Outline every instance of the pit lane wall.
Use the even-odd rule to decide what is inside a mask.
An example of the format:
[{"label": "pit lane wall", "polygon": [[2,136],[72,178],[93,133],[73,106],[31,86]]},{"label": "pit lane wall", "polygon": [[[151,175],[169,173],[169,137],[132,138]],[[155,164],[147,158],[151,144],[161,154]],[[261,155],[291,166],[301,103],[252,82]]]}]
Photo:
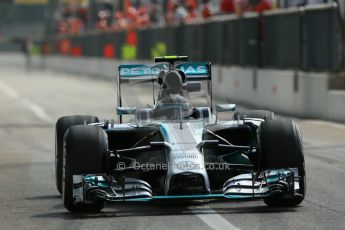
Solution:
[{"label": "pit lane wall", "polygon": [[131,60],[150,60],[154,57],[168,55],[188,55],[192,61],[208,61],[218,65],[281,69],[297,69],[305,71],[322,71],[337,72],[344,69],[344,27],[340,18],[338,4],[332,3],[312,5],[308,6],[268,11],[261,14],[249,12],[240,16],[234,15],[221,15],[215,16],[208,20],[201,20],[190,23],[165,26],[156,26],[134,30],[122,31],[90,31],[77,35],[60,34],[49,36],[37,43],[43,53],[47,55],[62,55],[80,57],[100,57],[112,59]]},{"label": "pit lane wall", "polygon": [[[329,80],[330,76],[328,73],[285,70],[259,69],[251,68],[219,66],[214,65],[212,72],[213,94],[215,98],[225,99],[229,102],[247,105],[254,108],[267,109],[271,110],[275,112],[298,117],[322,119],[345,122],[345,90],[329,90]],[[75,57],[61,56],[49,56],[44,58],[35,56],[32,60],[32,64],[34,68],[44,69],[52,71],[61,71],[75,75],[87,75],[92,77],[109,79],[114,78],[118,65],[124,63],[123,61],[98,58]],[[15,56],[5,55],[7,56],[0,55],[0,66],[6,65],[5,59],[14,66],[25,66],[25,59],[19,55]],[[132,61],[132,62],[143,63],[143,61]]]}]

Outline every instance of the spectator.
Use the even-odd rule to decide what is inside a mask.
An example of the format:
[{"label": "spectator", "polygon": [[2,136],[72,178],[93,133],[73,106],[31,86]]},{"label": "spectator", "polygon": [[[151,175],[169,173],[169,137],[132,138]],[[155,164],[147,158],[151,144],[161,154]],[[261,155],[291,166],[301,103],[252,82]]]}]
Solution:
[{"label": "spectator", "polygon": [[71,18],[68,20],[69,28],[68,26],[69,30],[69,34],[74,34],[72,35],[78,34],[83,31],[82,30],[82,29],[84,25],[82,20],[78,18]]},{"label": "spectator", "polygon": [[151,24],[155,25],[158,24],[159,24],[160,20],[160,8],[159,4],[156,0],[152,0],[150,6],[150,10],[149,17]]},{"label": "spectator", "polygon": [[157,7],[153,6],[151,9],[151,11],[149,17],[151,24],[155,25],[159,23],[160,22],[159,17],[159,15]]},{"label": "spectator", "polygon": [[140,8],[139,6],[138,12],[137,25],[141,28],[146,28],[150,26],[150,16],[149,16],[147,8],[145,6],[141,6]]},{"label": "spectator", "polygon": [[99,18],[97,22],[97,29],[101,31],[105,31],[108,30],[109,25],[108,24],[108,18],[110,15],[110,13],[106,10],[102,10],[98,12],[98,18]]},{"label": "spectator", "polygon": [[180,0],[177,5],[176,9],[176,13],[175,20],[178,24],[179,23],[183,22],[186,17],[187,17],[188,13],[186,9],[183,1],[181,0]]},{"label": "spectator", "polygon": [[253,2],[252,9],[252,11],[259,12],[261,12],[272,9],[272,4],[267,0],[256,0],[251,2]]},{"label": "spectator", "polygon": [[241,15],[247,11],[248,11],[248,1],[246,0],[235,0],[235,11],[237,15]]},{"label": "spectator", "polygon": [[58,23],[58,33],[64,34],[68,32],[68,23],[64,20],[59,22]]},{"label": "spectator", "polygon": [[87,25],[88,23],[88,16],[89,12],[87,8],[85,7],[81,7],[77,9],[77,13],[76,13],[78,18],[82,21],[83,25]]},{"label": "spectator", "polygon": [[132,7],[132,3],[131,0],[124,0],[124,10],[127,11],[128,11],[128,8],[131,7]]},{"label": "spectator", "polygon": [[220,5],[220,12],[223,13],[235,13],[235,5],[234,0],[221,0]]},{"label": "spectator", "polygon": [[175,23],[175,17],[176,19],[175,15],[177,6],[174,0],[168,0],[167,3],[167,8],[166,19],[166,23],[167,25],[171,25]]},{"label": "spectator", "polygon": [[187,23],[191,22],[197,19],[197,15],[196,10],[197,5],[195,1],[193,0],[188,0],[186,6],[187,4],[187,12],[188,12],[186,17],[185,17],[184,21]]},{"label": "spectator", "polygon": [[191,7],[195,10],[198,6],[197,1],[195,0],[186,0],[186,3],[187,7]]},{"label": "spectator", "polygon": [[203,4],[201,12],[203,18],[206,19],[210,18],[213,14],[210,3],[210,0],[203,0]]},{"label": "spectator", "polygon": [[128,29],[128,24],[129,24],[127,19],[125,17],[123,12],[121,11],[117,11],[119,12],[116,12],[114,16],[115,22],[113,26],[113,30],[117,31],[126,30]]},{"label": "spectator", "polygon": [[128,28],[126,29],[131,30],[135,30],[138,26],[138,11],[132,6],[131,6],[127,8],[126,17],[128,21]]},{"label": "spectator", "polygon": [[31,69],[31,56],[32,46],[32,42],[30,38],[24,38],[22,42],[22,50],[26,60],[26,70],[28,73]]}]

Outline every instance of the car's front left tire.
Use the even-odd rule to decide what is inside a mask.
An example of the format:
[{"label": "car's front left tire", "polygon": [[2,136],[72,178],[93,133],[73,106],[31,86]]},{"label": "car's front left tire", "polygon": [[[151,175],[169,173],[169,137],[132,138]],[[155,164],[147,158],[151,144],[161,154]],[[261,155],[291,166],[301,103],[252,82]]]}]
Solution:
[{"label": "car's front left tire", "polygon": [[66,209],[72,212],[95,212],[99,211],[103,208],[104,204],[103,200],[97,199],[90,203],[75,203],[73,195],[73,175],[97,174],[101,174],[105,173],[105,158],[108,148],[108,144],[107,135],[102,128],[94,126],[81,125],[71,126],[66,133],[64,139],[63,166],[62,188],[63,202]]},{"label": "car's front left tire", "polygon": [[268,206],[279,206],[288,207],[295,206],[301,203],[304,199],[306,191],[306,178],[304,157],[302,140],[299,128],[297,124],[294,121],[285,119],[278,119],[274,120],[270,120],[262,123],[260,129],[261,155],[262,169],[265,170],[290,169],[297,169],[299,178],[299,188],[295,194],[287,195],[280,192],[275,192],[264,200]]}]

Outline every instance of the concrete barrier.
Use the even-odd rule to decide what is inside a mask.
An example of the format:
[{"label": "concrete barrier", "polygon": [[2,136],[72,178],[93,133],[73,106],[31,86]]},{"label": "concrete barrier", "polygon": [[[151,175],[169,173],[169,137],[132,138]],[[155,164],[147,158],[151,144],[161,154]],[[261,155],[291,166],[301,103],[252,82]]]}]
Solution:
[{"label": "concrete barrier", "polygon": [[[258,69],[237,67],[219,66],[213,66],[213,93],[215,98],[219,98],[226,99],[230,102],[238,103],[250,106],[254,108],[267,109],[275,112],[298,117],[324,119],[343,122],[345,121],[345,91],[339,90],[329,90],[329,74],[325,73],[317,73],[288,70],[280,70]],[[113,78],[117,72],[117,68],[123,61],[94,58],[78,58],[63,56],[50,56],[45,58],[39,57],[34,57],[32,63],[35,68],[39,68],[56,71],[62,71],[74,74],[90,75],[90,76],[109,79]],[[25,66],[25,61],[24,57],[12,56],[6,59],[0,54],[0,66]],[[147,61],[132,61],[142,63],[151,63]]]},{"label": "concrete barrier", "polygon": [[[328,97],[329,93],[328,88],[328,74],[324,73],[310,73],[304,72],[306,73],[302,73],[299,79],[299,85],[298,96],[297,100],[301,102],[300,111],[301,109],[301,115],[308,117],[315,118],[319,118],[328,119],[327,112],[327,108],[332,102],[328,102]],[[340,120],[340,118],[336,120]]]},{"label": "concrete barrier", "polygon": [[15,67],[13,68],[21,67],[25,67],[26,62],[25,57],[24,55],[16,53],[7,52],[5,53],[1,53],[0,58],[0,66],[3,67]]},{"label": "concrete barrier", "polygon": [[345,91],[343,90],[330,90],[328,94],[328,105],[325,109],[327,112],[327,119],[332,120],[343,122],[345,122]]},{"label": "concrete barrier", "polygon": [[266,109],[281,113],[295,116],[315,118],[328,118],[325,110],[320,108],[331,102],[327,102],[328,88],[328,74],[324,73],[307,73],[303,72],[259,69],[247,69],[235,67],[217,67],[213,77],[214,92],[216,97],[225,97],[230,101],[243,103],[254,107]]},{"label": "concrete barrier", "polygon": [[234,67],[213,67],[213,88],[214,96],[220,98],[225,98],[230,101],[239,102],[252,105],[255,104],[254,98],[256,93],[253,89],[253,70],[244,68]]}]

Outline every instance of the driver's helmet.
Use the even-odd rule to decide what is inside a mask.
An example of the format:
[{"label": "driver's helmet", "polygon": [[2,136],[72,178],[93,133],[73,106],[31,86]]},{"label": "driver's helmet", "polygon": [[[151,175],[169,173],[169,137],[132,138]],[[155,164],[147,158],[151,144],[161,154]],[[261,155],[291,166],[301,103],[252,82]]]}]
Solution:
[{"label": "driver's helmet", "polygon": [[159,101],[167,103],[187,103],[187,101],[184,97],[183,92],[184,77],[182,72],[180,71],[172,70],[168,72],[160,72],[159,77],[161,82],[162,88],[159,95]]},{"label": "driver's helmet", "polygon": [[161,88],[158,96],[158,100],[154,110],[154,117],[161,119],[175,120],[179,120],[190,115],[191,109],[189,104],[187,100],[184,96],[183,88],[185,80],[185,76],[183,72],[178,70],[171,70],[167,72],[162,71],[158,76],[158,82],[161,86]]}]

